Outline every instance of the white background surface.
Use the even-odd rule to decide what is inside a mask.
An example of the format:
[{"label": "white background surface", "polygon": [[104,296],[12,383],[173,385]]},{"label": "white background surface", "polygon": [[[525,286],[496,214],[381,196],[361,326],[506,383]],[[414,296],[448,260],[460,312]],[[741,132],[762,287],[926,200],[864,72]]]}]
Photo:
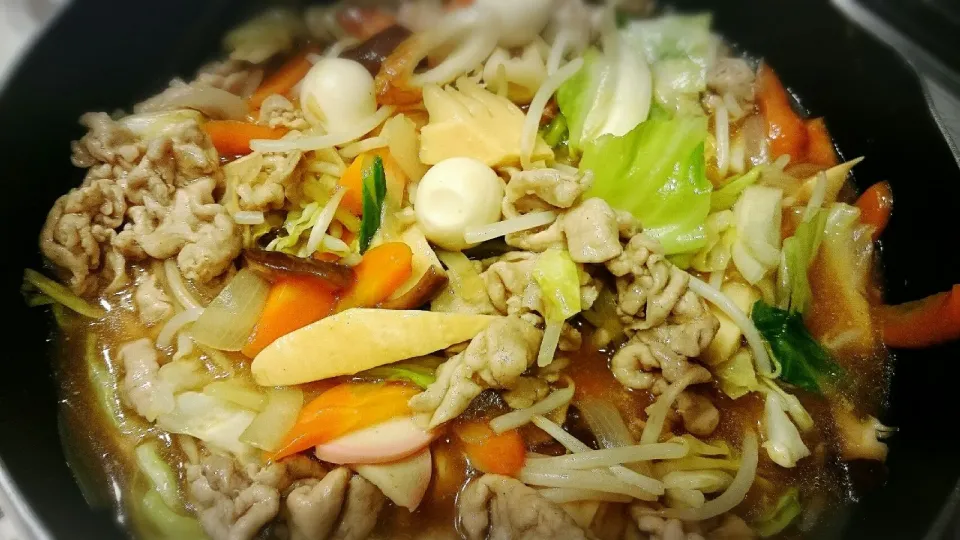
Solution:
[{"label": "white background surface", "polygon": [[[68,0],[0,0],[0,89],[20,53],[26,48],[45,22],[55,15],[59,7],[66,4]],[[933,82],[927,81],[927,86],[930,98],[933,103],[945,129],[949,131],[954,141],[960,142],[960,102]],[[18,534],[10,516],[4,516],[0,507],[0,540],[28,540]]]}]

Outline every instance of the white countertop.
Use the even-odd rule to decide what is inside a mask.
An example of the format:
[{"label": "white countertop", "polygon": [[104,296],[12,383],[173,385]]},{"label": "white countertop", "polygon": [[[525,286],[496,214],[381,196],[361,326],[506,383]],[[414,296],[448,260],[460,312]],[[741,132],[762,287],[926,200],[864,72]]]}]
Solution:
[{"label": "white countertop", "polygon": [[[60,7],[66,4],[69,0],[0,0],[0,88],[19,56],[47,21],[56,14]],[[931,80],[925,80],[930,99],[945,131],[956,143],[960,143],[960,101]],[[16,524],[10,517],[4,514],[0,506],[0,540],[30,540],[18,532]],[[0,492],[0,503],[3,496]]]}]

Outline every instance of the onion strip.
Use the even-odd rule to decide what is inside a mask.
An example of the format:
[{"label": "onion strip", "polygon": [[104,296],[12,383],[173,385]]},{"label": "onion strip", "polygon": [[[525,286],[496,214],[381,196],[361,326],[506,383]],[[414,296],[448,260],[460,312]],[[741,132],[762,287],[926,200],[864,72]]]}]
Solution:
[{"label": "onion strip", "polygon": [[[664,494],[664,486],[659,480],[643,475],[622,466],[613,466],[608,469],[618,480],[641,489],[650,495],[657,496]],[[590,452],[591,448],[568,433],[555,423],[542,416],[534,416],[532,421],[539,428],[546,432],[572,453]],[[636,497],[645,500],[650,500],[642,497]],[[565,487],[563,486],[548,486],[552,487]]]},{"label": "onion strip", "polygon": [[730,511],[743,501],[755,480],[759,456],[758,441],[756,435],[751,429],[745,433],[743,441],[741,465],[729,487],[721,495],[707,502],[699,509],[667,509],[656,513],[663,517],[679,519],[685,521],[700,521],[712,518]]},{"label": "onion strip", "polygon": [[168,287],[176,300],[186,310],[203,308],[202,305],[186,287],[179,269],[175,258],[168,258],[164,263],[164,271]]},{"label": "onion strip", "polygon": [[575,389],[572,383],[569,387],[555,391],[539,402],[527,408],[515,410],[495,418],[490,421],[490,427],[497,435],[527,424],[532,421],[534,416],[547,414],[557,409],[570,402],[574,394]]},{"label": "onion strip", "polygon": [[346,189],[338,189],[331,197],[318,216],[316,221],[313,226],[308,240],[306,245],[305,254],[308,257],[313,255],[319,248],[335,216],[335,214],[342,200],[346,193]]},{"label": "onion strip", "polygon": [[600,501],[605,502],[628,503],[632,500],[629,496],[608,493],[596,490],[576,488],[545,488],[538,490],[540,495],[546,499],[558,504],[583,501]]},{"label": "onion strip", "polygon": [[723,293],[695,277],[691,276],[689,282],[689,288],[703,298],[715,305],[739,327],[747,340],[753,354],[757,369],[761,375],[770,378],[775,378],[773,373],[772,364],[762,337],[751,319]]},{"label": "onion strip", "polygon": [[608,449],[636,445],[633,437],[616,407],[609,402],[593,398],[587,398],[577,402],[576,406],[585,422],[601,447]]},{"label": "onion strip", "polygon": [[247,268],[240,270],[205,310],[194,326],[192,332],[195,341],[199,343],[218,350],[238,351],[243,347],[257,322],[265,304],[270,288],[269,283]]},{"label": "onion strip", "polygon": [[689,451],[689,446],[675,443],[655,443],[650,444],[626,446],[599,450],[590,450],[583,452],[554,457],[546,457],[534,460],[528,463],[529,467],[537,469],[543,468],[550,469],[575,469],[579,470],[613,466],[652,460],[677,459],[685,457]]},{"label": "onion strip", "polygon": [[251,150],[259,152],[276,152],[280,153],[300,151],[315,151],[335,147],[357,140],[372,131],[390,117],[396,109],[392,106],[383,106],[377,112],[363,120],[354,123],[352,129],[343,132],[291,139],[270,140],[258,139],[250,141]]},{"label": "onion strip", "polygon": [[467,227],[464,237],[466,242],[470,244],[476,244],[507,235],[551,224],[557,219],[558,215],[555,211],[534,212],[488,225],[476,227]]},{"label": "onion strip", "polygon": [[163,348],[170,347],[173,343],[173,339],[185,326],[194,322],[203,314],[204,308],[192,308],[187,310],[179,312],[168,320],[164,325],[158,335],[156,342],[157,346]]},{"label": "onion strip", "polygon": [[340,153],[344,158],[351,159],[355,158],[365,152],[376,149],[386,147],[389,141],[384,137],[380,136],[376,136],[353,143],[343,148]]},{"label": "onion strip", "polygon": [[549,98],[558,90],[560,86],[580,70],[584,62],[582,58],[577,58],[559,69],[552,75],[547,78],[537,91],[529,107],[524,123],[520,141],[520,156],[523,169],[531,169],[531,157],[536,141],[538,130],[542,116]]}]

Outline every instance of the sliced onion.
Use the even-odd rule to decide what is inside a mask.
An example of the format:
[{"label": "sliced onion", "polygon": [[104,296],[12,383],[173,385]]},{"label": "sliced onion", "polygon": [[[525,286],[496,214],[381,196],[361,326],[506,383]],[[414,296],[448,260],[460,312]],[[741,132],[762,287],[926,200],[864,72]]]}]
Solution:
[{"label": "sliced onion", "polygon": [[716,498],[706,502],[700,509],[668,509],[657,513],[663,517],[679,519],[685,521],[700,521],[712,518],[730,511],[743,501],[755,480],[759,454],[757,435],[752,430],[748,430],[744,436],[740,468],[727,490]]},{"label": "sliced onion", "polygon": [[671,407],[681,392],[689,386],[698,375],[696,370],[690,369],[680,378],[673,382],[653,404],[648,408],[649,414],[640,439],[640,444],[649,444],[657,442],[660,436],[667,415]]},{"label": "sliced onion", "polygon": [[278,450],[285,437],[294,425],[303,406],[304,399],[302,390],[298,388],[273,388],[268,391],[266,405],[241,435],[239,440],[262,450],[269,452]]},{"label": "sliced onion", "polygon": [[570,402],[574,394],[575,389],[572,383],[569,387],[555,391],[539,402],[525,409],[519,409],[495,418],[490,423],[490,427],[495,433],[500,434],[507,431],[527,424],[532,421],[534,416],[547,414],[557,409]]},{"label": "sliced onion", "polygon": [[136,113],[162,111],[187,108],[197,110],[212,118],[217,119],[244,120],[249,110],[247,103],[239,96],[222,89],[206,86],[183,85],[169,88],[160,94],[141,103],[135,109]]},{"label": "sliced onion", "polygon": [[380,136],[376,136],[349,145],[343,148],[340,153],[344,158],[351,159],[356,157],[365,152],[379,148],[387,147],[389,141],[384,137]]},{"label": "sliced onion", "polygon": [[558,504],[582,501],[597,501],[623,503],[629,503],[632,499],[628,496],[615,494],[594,490],[578,488],[545,488],[539,490],[539,494],[546,499]]},{"label": "sliced onion", "polygon": [[192,332],[195,340],[199,343],[215,349],[229,351],[239,351],[247,341],[263,309],[270,288],[269,283],[247,268],[239,271],[228,284],[204,311],[202,315],[195,323]]},{"label": "sliced onion", "polygon": [[324,238],[329,227],[334,218],[337,209],[346,193],[346,189],[338,189],[332,196],[320,213],[312,228],[311,233],[307,242],[305,251],[307,256],[311,256],[316,252]]},{"label": "sliced onion", "polygon": [[740,328],[746,339],[753,353],[756,366],[760,374],[768,378],[773,376],[772,365],[763,340],[758,330],[750,318],[734,303],[726,295],[695,277],[691,276],[688,287],[701,297],[714,304]]},{"label": "sliced onion", "polygon": [[[656,497],[664,493],[664,485],[659,481],[621,466],[612,466],[608,470],[619,480],[630,485],[638,487],[650,496]],[[542,416],[534,416],[532,420],[535,425],[550,435],[568,450],[573,453],[580,453],[590,451],[590,447],[569,434],[558,425]],[[650,500],[649,498],[637,497],[643,500]],[[553,487],[566,487],[564,486],[549,486]]]},{"label": "sliced onion", "polygon": [[564,322],[563,320],[556,322],[551,321],[546,323],[545,328],[538,353],[537,363],[538,367],[545,367],[550,365],[554,358],[559,342]]},{"label": "sliced onion", "polygon": [[174,337],[187,325],[196,321],[204,313],[204,308],[192,308],[178,313],[169,319],[164,325],[158,335],[156,342],[157,346],[164,348],[172,346]]},{"label": "sliced onion", "polygon": [[376,113],[365,119],[355,123],[351,130],[314,136],[289,139],[271,140],[256,139],[250,142],[251,150],[259,152],[275,152],[282,153],[300,151],[304,152],[321,150],[345,144],[357,140],[372,131],[393,114],[394,106],[383,106]]},{"label": "sliced onion", "polygon": [[615,406],[608,402],[596,399],[586,398],[576,403],[577,408],[596,439],[600,446],[607,449],[634,445],[635,442],[621,415]]},{"label": "sliced onion", "polygon": [[525,119],[520,141],[520,148],[521,162],[524,169],[529,169],[531,165],[531,157],[536,141],[538,130],[542,116],[549,98],[558,90],[560,86],[579,71],[584,62],[582,58],[577,58],[559,69],[545,80],[536,93],[530,105]]},{"label": "sliced onion", "polygon": [[542,211],[529,213],[522,216],[479,227],[468,227],[464,236],[466,242],[470,244],[476,244],[507,235],[551,224],[557,219],[558,215],[555,211]]},{"label": "sliced onion", "polygon": [[672,459],[679,459],[685,457],[689,451],[689,447],[685,445],[676,443],[653,443],[655,444],[637,445],[598,450],[589,450],[584,452],[534,460],[529,466],[533,468],[562,469],[575,469],[579,470],[613,466],[644,461]]},{"label": "sliced onion", "polygon": [[265,219],[264,213],[261,211],[238,211],[233,216],[235,222],[240,225],[258,225],[264,223]]},{"label": "sliced onion", "polygon": [[164,271],[168,286],[178,303],[185,309],[199,309],[203,307],[202,305],[186,287],[179,269],[176,262],[175,258],[169,258],[164,263]]}]

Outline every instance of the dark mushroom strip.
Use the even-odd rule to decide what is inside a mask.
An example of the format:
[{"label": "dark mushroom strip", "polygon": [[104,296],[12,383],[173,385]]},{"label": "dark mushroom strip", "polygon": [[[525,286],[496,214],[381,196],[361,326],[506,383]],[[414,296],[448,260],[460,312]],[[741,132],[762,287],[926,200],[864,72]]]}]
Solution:
[{"label": "dark mushroom strip", "polygon": [[441,292],[448,282],[448,278],[434,267],[429,267],[420,280],[420,281],[409,290],[397,298],[387,300],[381,303],[379,307],[385,309],[395,309],[399,310],[414,309],[421,307],[428,303]]},{"label": "dark mushroom strip", "polygon": [[316,277],[325,281],[335,290],[341,290],[351,286],[355,279],[355,274],[353,268],[335,263],[297,257],[280,252],[255,249],[244,251],[244,257],[251,270],[269,280],[274,280],[285,275],[304,275]]},{"label": "dark mushroom strip", "polygon": [[398,46],[412,34],[404,26],[392,25],[374,35],[359,45],[344,52],[340,57],[356,61],[361,64],[375,77],[380,70],[382,64],[387,57],[391,55]]}]

